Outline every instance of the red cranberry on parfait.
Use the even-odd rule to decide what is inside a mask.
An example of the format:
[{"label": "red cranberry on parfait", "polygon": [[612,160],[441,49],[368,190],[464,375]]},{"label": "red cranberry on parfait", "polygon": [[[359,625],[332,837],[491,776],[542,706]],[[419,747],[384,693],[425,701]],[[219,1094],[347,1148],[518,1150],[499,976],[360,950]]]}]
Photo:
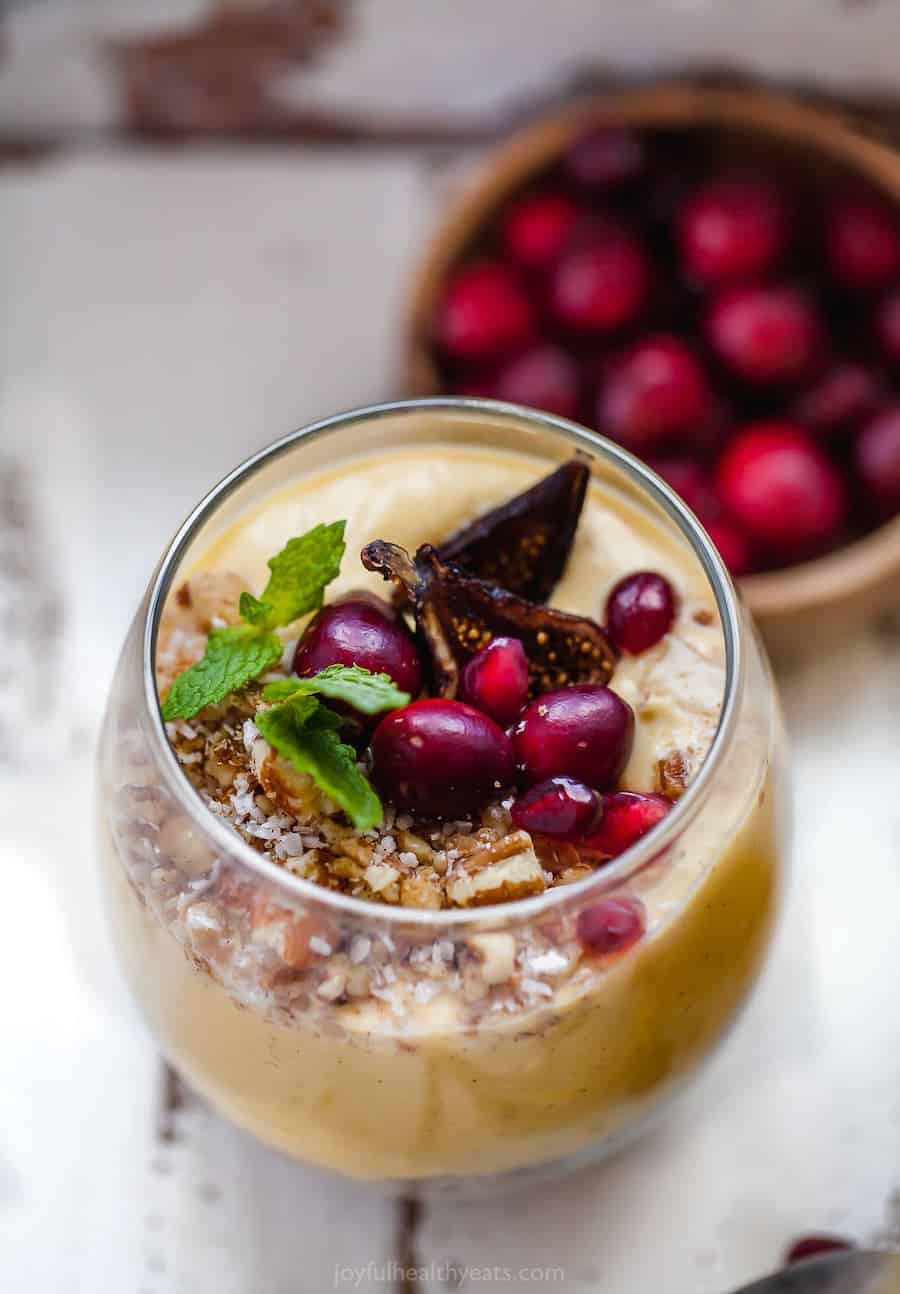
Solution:
[{"label": "red cranberry on parfait", "polygon": [[532,833],[539,833],[559,840],[574,841],[581,839],[591,828],[596,818],[600,802],[599,794],[583,783],[570,777],[557,776],[539,783],[522,793],[513,804],[510,812],[514,826]]},{"label": "red cranberry on parfait", "polygon": [[645,916],[643,906],[639,899],[624,896],[605,899],[582,910],[576,921],[576,934],[579,941],[589,954],[603,956],[623,952],[637,942],[643,936],[645,929]]},{"label": "red cranberry on parfait", "polygon": [[609,333],[632,322],[641,312],[648,294],[650,282],[650,267],[640,243],[624,229],[605,220],[586,238],[565,252],[550,274],[548,308],[556,322],[576,334]]},{"label": "red cranberry on parfait", "polygon": [[373,781],[386,798],[398,808],[434,818],[460,818],[486,805],[514,781],[513,749],[509,737],[491,718],[469,705],[454,700],[424,699],[389,714],[377,726],[372,741]]},{"label": "red cranberry on parfait", "polygon": [[597,427],[636,453],[644,454],[680,437],[688,437],[710,416],[711,394],[701,365],[692,350],[676,337],[663,334],[645,338],[611,364],[601,386],[597,402]]},{"label": "red cranberry on parfait", "polygon": [[597,825],[584,840],[585,847],[611,858],[621,854],[661,821],[671,809],[671,802],[659,794],[642,794],[622,791],[605,794],[601,801],[601,815]]},{"label": "red cranberry on parfait", "polygon": [[788,214],[783,199],[775,183],[756,177],[746,176],[715,180],[698,189],[683,206],[678,224],[678,236],[682,263],[689,278],[710,286],[721,286],[764,276],[771,272],[783,257],[789,239]]},{"label": "red cranberry on parfait", "polygon": [[514,722],[528,700],[529,680],[528,662],[522,642],[516,638],[498,637],[467,663],[462,676],[462,698],[488,715],[504,728]]},{"label": "red cranberry on parfait", "polygon": [[414,638],[403,620],[389,604],[374,596],[365,594],[336,601],[321,609],[310,622],[297,645],[293,662],[294,673],[301,677],[309,677],[332,665],[358,666],[375,673],[387,673],[400,690],[417,697],[422,685],[422,668]]},{"label": "red cranberry on parfait", "polygon": [[512,732],[516,761],[526,781],[532,784],[557,776],[573,777],[597,788],[609,787],[616,782],[630,756],[634,734],[634,715],[630,706],[608,687],[595,684],[586,684],[559,689],[539,696],[527,706]]},{"label": "red cranberry on parfait", "polygon": [[841,474],[806,431],[790,422],[770,421],[747,426],[728,447],[719,462],[717,480],[720,499],[753,539],[789,554],[806,551],[833,539],[847,517],[847,494]]},{"label": "red cranberry on parfait", "polygon": [[815,367],[825,350],[825,332],[818,312],[804,293],[792,287],[775,285],[738,288],[727,291],[713,302],[707,318],[707,331],[710,344],[721,360],[736,374],[748,382],[759,385],[794,383],[804,379]]},{"label": "red cranberry on parfait", "polygon": [[872,418],[862,429],[856,439],[854,447],[854,463],[858,477],[883,517],[890,517],[900,510],[900,404],[895,403],[886,407]]},{"label": "red cranberry on parfait", "polygon": [[839,282],[852,289],[866,290],[884,287],[900,270],[900,227],[891,206],[874,194],[860,193],[846,193],[833,199],[826,216],[825,241],[827,261],[832,274]]},{"label": "red cranberry on parfait", "polygon": [[564,350],[549,343],[535,345],[511,360],[497,373],[494,388],[497,398],[539,409],[567,418],[576,418],[579,409],[580,377],[576,363]]},{"label": "red cranberry on parfait", "polygon": [[573,142],[563,160],[563,170],[567,177],[580,187],[595,192],[605,193],[632,182],[639,177],[645,168],[646,154],[644,143],[639,135],[623,127],[598,127],[584,133]]},{"label": "red cranberry on parfait", "polygon": [[639,571],[624,577],[612,589],[606,602],[606,622],[608,633],[619,650],[632,655],[637,655],[657,644],[670,631],[675,615],[675,598],[671,585],[663,576],[651,571]]},{"label": "red cranberry on parfait", "polygon": [[[882,395],[883,384],[876,372],[861,362],[850,359],[838,361],[822,375],[820,379],[794,401],[791,411],[793,417],[825,439],[830,438],[873,411]],[[898,342],[900,342],[900,314],[898,314]]]},{"label": "red cranberry on parfait", "polygon": [[523,269],[529,271],[543,271],[556,261],[562,253],[580,219],[580,211],[577,204],[563,194],[545,192],[527,195],[513,202],[506,210],[500,228],[500,240],[506,255]]},{"label": "red cranberry on parfait", "polygon": [[530,341],[535,333],[535,314],[529,299],[513,271],[498,262],[483,260],[465,266],[452,275],[445,286],[435,319],[436,341],[450,357],[458,360],[478,362],[495,359]]}]

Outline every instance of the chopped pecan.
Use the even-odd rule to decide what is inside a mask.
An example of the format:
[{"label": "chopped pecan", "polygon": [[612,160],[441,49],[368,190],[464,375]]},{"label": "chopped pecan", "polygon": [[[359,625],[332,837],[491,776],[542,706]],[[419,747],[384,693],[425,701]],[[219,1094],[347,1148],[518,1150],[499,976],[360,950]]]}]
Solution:
[{"label": "chopped pecan", "polygon": [[453,876],[447,884],[447,895],[452,904],[459,906],[477,906],[519,899],[544,892],[546,882],[543,871],[533,849],[528,849],[488,865],[472,874],[466,871]]},{"label": "chopped pecan", "polygon": [[683,752],[676,750],[657,762],[656,777],[658,791],[670,800],[677,800],[687,789],[690,777],[690,768],[687,758]]}]

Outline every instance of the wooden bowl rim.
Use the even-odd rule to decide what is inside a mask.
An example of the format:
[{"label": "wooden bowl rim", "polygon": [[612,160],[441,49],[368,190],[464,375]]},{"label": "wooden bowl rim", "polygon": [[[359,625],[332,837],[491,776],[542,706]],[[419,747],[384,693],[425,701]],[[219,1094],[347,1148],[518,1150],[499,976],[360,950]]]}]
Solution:
[{"label": "wooden bowl rim", "polygon": [[[575,135],[592,125],[615,123],[658,128],[703,128],[717,125],[757,134],[830,155],[888,193],[900,206],[900,154],[869,136],[834,110],[810,105],[783,93],[761,88],[720,88],[673,82],[582,98],[525,126],[484,158],[460,194],[449,203],[416,269],[404,314],[404,347],[408,393],[418,395],[435,393],[442,389],[426,338],[438,290],[445,274],[483,223],[504,199],[560,154]],[[763,617],[773,617],[832,604],[851,595],[862,594],[900,572],[900,516],[823,557],[779,571],[744,577],[738,582],[749,609]]]}]

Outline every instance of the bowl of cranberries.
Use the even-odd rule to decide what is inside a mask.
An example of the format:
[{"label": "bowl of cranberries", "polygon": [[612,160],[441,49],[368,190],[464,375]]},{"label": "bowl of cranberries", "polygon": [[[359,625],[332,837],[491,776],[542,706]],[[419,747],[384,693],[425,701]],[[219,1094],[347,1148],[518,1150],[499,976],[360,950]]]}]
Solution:
[{"label": "bowl of cranberries", "polygon": [[447,392],[532,406],[592,427],[644,460],[676,489],[705,526],[774,646],[807,640],[811,616],[847,625],[900,597],[900,157],[832,114],[764,92],[675,86],[640,90],[578,104],[535,124],[502,147],[446,215],[415,281],[408,319],[406,383],[417,394]]}]

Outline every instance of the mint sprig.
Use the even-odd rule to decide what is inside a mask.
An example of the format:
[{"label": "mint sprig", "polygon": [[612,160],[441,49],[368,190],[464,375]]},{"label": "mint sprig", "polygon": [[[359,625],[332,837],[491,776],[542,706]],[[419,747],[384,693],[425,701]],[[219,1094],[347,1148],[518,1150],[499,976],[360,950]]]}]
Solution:
[{"label": "mint sprig", "polygon": [[402,707],[410,702],[410,695],[400,690],[387,674],[371,672],[361,667],[333,665],[311,677],[282,679],[271,682],[264,688],[263,699],[275,703],[258,713],[255,722],[260,732],[273,748],[301,772],[310,775],[318,786],[346,812],[358,830],[367,830],[383,822],[383,811],[379,798],[357,765],[356,752],[339,738],[340,717],[320,703],[317,696],[344,702],[367,716]]},{"label": "mint sprig", "polygon": [[278,635],[268,631],[260,631],[251,626],[234,626],[214,630],[209,634],[203,658],[177,676],[168,693],[162,708],[163,719],[167,722],[177,719],[190,719],[207,706],[218,703],[279,661],[283,652],[283,645]]},{"label": "mint sprig", "polygon": [[319,695],[345,703],[360,713],[373,715],[405,706],[411,701],[411,695],[399,689],[388,674],[374,673],[360,666],[331,665],[310,678],[293,678],[274,681],[266,686],[262,695],[266,701],[279,702],[296,695]]},{"label": "mint sprig", "polygon": [[302,536],[292,538],[282,550],[267,563],[272,574],[259,600],[247,591],[241,594],[239,607],[242,617],[250,624],[266,629],[288,625],[300,617],[321,607],[325,587],[338,575],[345,548],[344,537],[346,522],[340,521],[329,524],[319,524]]},{"label": "mint sprig", "polygon": [[326,586],[338,575],[344,550],[344,520],[325,525],[318,525],[304,535],[290,539],[284,549],[268,562],[271,575],[261,600],[246,592],[241,595],[239,609],[246,624],[213,630],[208,637],[203,658],[177,676],[161,707],[163,720],[190,719],[209,705],[216,704],[274,665],[282,655],[283,643],[274,630],[321,606]]},{"label": "mint sprig", "polygon": [[343,809],[358,830],[363,831],[379,826],[383,820],[383,810],[379,797],[357,766],[357,756],[353,748],[341,741],[338,732],[340,721],[338,716],[320,704],[313,695],[298,693],[289,699],[257,714],[255,724],[265,740],[300,772],[309,775],[323,791]]}]

